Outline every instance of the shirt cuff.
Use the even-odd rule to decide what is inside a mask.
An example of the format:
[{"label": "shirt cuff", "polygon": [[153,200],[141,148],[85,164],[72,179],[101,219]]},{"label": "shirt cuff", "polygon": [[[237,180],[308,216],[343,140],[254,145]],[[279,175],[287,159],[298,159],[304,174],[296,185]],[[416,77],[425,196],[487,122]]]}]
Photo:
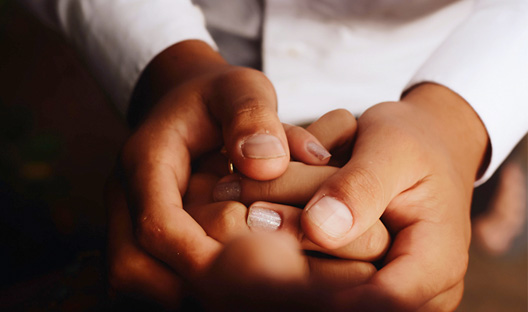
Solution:
[{"label": "shirt cuff", "polygon": [[485,126],[491,143],[491,160],[484,174],[475,184],[477,186],[486,181],[495,171],[528,130],[528,1],[482,1],[475,7],[474,11],[433,54],[412,78],[406,89],[423,82],[433,82],[446,86],[461,96],[473,107]]},{"label": "shirt cuff", "polygon": [[126,113],[132,93],[141,73],[150,61],[162,51],[175,43],[190,39],[202,40],[216,49],[215,43],[205,28],[205,21],[201,10],[189,1],[157,0],[94,0],[62,1],[58,0],[57,5],[60,28],[86,58],[88,64],[99,82],[122,113]]}]

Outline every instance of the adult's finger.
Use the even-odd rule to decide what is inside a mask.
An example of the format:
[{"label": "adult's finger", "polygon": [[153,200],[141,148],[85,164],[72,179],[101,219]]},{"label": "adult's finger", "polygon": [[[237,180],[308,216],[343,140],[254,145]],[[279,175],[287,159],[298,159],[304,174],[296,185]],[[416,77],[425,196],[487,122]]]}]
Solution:
[{"label": "adult's finger", "polygon": [[208,100],[207,105],[215,117],[219,120],[222,127],[224,141],[227,152],[237,169],[247,176],[259,180],[268,180],[280,176],[286,168],[290,158],[288,143],[284,130],[277,114],[277,101],[275,91],[271,83],[262,72],[245,68],[235,68],[230,70],[215,81],[210,90],[205,96]]},{"label": "adult's finger", "polygon": [[[346,165],[327,180],[318,190],[306,206],[301,219],[302,227],[308,238],[320,245],[327,248],[336,248],[344,245],[358,237],[374,224],[380,217],[389,203],[396,195],[409,188],[425,177],[423,150],[426,149],[416,137],[414,130],[400,124],[402,119],[378,118],[376,105],[363,115],[359,122],[359,130],[352,157]],[[388,114],[391,110],[386,109],[380,114]],[[403,115],[405,112],[395,112]]]},{"label": "adult's finger", "polygon": [[[203,229],[183,210],[181,198],[186,189],[190,172],[191,157],[214,147],[220,138],[215,137],[216,127],[210,120],[209,113],[200,100],[180,89],[168,94],[156,107],[148,120],[134,133],[125,146],[122,155],[122,161],[127,189],[128,206],[132,209],[136,236],[141,247],[158,259],[166,263],[186,278],[191,278],[207,267],[221,247],[219,243],[207,236]],[[172,108],[176,103],[186,103],[196,108],[191,115],[186,106],[177,105]],[[192,127],[201,129],[209,137],[200,137],[199,133],[189,131]]]},{"label": "adult's finger", "polygon": [[133,233],[131,218],[126,207],[126,201],[123,190],[116,180],[112,179],[107,185],[105,193],[105,203],[108,209],[108,261],[109,265],[108,274],[110,287],[116,292],[149,300],[160,304],[167,308],[174,308],[178,306],[181,299],[182,286],[183,282],[174,272],[142,250],[135,241]]}]

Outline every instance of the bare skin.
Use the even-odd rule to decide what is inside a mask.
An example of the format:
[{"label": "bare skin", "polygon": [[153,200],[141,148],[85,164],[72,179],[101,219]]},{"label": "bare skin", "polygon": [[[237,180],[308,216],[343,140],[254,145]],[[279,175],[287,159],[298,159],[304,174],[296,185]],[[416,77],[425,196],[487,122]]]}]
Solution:
[{"label": "bare skin", "polygon": [[[394,238],[383,267],[368,283],[348,290],[337,296],[337,308],[360,307],[364,310],[421,311],[450,311],[456,308],[463,292],[463,278],[466,270],[470,237],[470,224],[469,211],[473,185],[486,155],[487,136],[483,126],[471,107],[458,96],[444,87],[425,83],[413,89],[399,102],[378,104],[360,117],[352,157],[343,168],[329,176],[320,186],[307,190],[304,196],[295,188],[295,195],[301,200],[309,200],[301,218],[302,228],[308,239],[321,246],[332,249],[341,247],[345,242],[353,241],[381,217]],[[327,232],[327,224],[320,222],[310,210],[314,203],[324,197],[331,197],[342,203],[352,216],[353,223],[340,233]],[[270,182],[241,181],[242,191],[239,197],[244,201],[289,198],[287,174],[278,179]],[[331,210],[322,213],[327,220],[332,218]],[[339,212],[340,219],[333,227],[342,225],[343,213]]]},{"label": "bare skin", "polygon": [[[341,248],[328,250],[304,239],[299,225],[302,210],[295,207],[262,202],[252,203],[260,207],[276,211],[281,215],[280,232],[282,236],[279,246],[273,242],[275,237],[270,235],[270,241],[262,239],[270,233],[254,235],[246,223],[248,209],[243,203],[232,201],[213,202],[213,190],[221,177],[227,174],[226,158],[217,153],[202,159],[195,173],[191,175],[183,203],[184,210],[201,226],[208,236],[224,246],[209,268],[201,275],[189,283],[186,278],[151,256],[136,242],[132,233],[132,223],[127,211],[122,187],[114,180],[108,184],[107,199],[109,210],[109,252],[112,276],[111,283],[117,291],[133,294],[161,303],[167,307],[177,307],[182,294],[182,289],[191,287],[199,291],[207,304],[224,305],[229,310],[233,310],[233,297],[228,303],[223,301],[233,295],[219,291],[228,289],[238,294],[235,298],[244,298],[248,301],[237,302],[234,306],[247,307],[251,304],[262,307],[263,302],[258,301],[280,293],[284,301],[278,302],[266,302],[264,306],[270,308],[289,302],[288,306],[304,309],[305,305],[313,307],[314,302],[310,302],[311,295],[316,293],[318,298],[337,290],[364,283],[377,271],[369,261],[379,260],[386,252],[390,243],[390,237],[382,223],[378,222],[360,238]],[[306,130],[285,125],[288,137],[302,138],[293,150],[293,154],[313,163],[328,162],[315,157],[303,148],[303,141],[323,144]],[[308,170],[293,161],[286,171],[287,176],[296,176],[303,171],[316,176],[314,169],[326,172],[335,172],[338,168],[319,165],[303,165],[313,170]],[[343,144],[343,131],[352,131],[355,127],[355,119],[350,115],[352,128],[331,132],[321,138],[330,149],[339,144]],[[350,260],[313,257],[303,255],[302,250],[311,250]],[[305,179],[303,184],[296,183],[302,189],[310,189],[318,179]],[[273,255],[270,261],[265,260],[267,254]],[[256,239],[257,245],[249,244]],[[325,300],[319,299],[318,303],[323,304]],[[316,128],[321,122],[312,124]],[[268,289],[272,284],[274,291]],[[226,274],[232,270],[233,274]]]},{"label": "bare skin", "polygon": [[[301,225],[307,239],[325,249],[341,248],[360,237],[383,216],[384,223],[395,236],[384,267],[365,284],[351,289],[338,296],[338,306],[380,310],[453,310],[462,294],[462,283],[467,263],[467,249],[469,242],[469,206],[473,183],[484,159],[488,142],[486,131],[471,107],[460,97],[445,87],[427,83],[416,87],[405,95],[400,102],[382,103],[372,107],[360,117],[353,154],[348,163],[320,186],[302,212]],[[204,43],[191,41],[177,44],[154,60],[148,71],[151,92],[137,128],[123,149],[121,166],[127,203],[132,218],[131,227],[136,234],[131,246],[139,246],[141,251],[156,263],[165,263],[187,282],[201,279],[222,251],[222,244],[207,235],[203,228],[183,209],[182,198],[188,187],[192,160],[225,144],[228,154],[243,175],[258,180],[267,180],[279,177],[288,167],[290,151],[286,136],[276,114],[276,97],[272,86],[260,72],[230,66]],[[127,277],[121,271],[125,259],[116,256],[110,262],[110,276],[115,285],[124,285]],[[406,284],[399,284],[404,275]]]}]

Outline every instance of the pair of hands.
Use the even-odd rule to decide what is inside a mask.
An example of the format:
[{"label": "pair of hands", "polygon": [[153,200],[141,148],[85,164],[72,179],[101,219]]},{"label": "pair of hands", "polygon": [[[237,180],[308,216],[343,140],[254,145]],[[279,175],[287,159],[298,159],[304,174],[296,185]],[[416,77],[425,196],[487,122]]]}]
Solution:
[{"label": "pair of hands", "polygon": [[[247,281],[232,278],[237,271],[237,259],[255,259],[254,266],[247,270],[267,272],[254,278],[266,281],[255,285],[283,285],[274,289],[293,289],[287,285],[302,285],[305,265],[299,253],[299,240],[282,238],[273,248],[292,263],[280,265],[283,270],[265,266],[270,262],[255,260],[266,256],[273,238],[257,236],[233,241],[224,248],[221,241],[210,236],[183,207],[182,196],[190,191],[191,161],[225,144],[230,160],[246,177],[258,180],[275,179],[285,172],[297,143],[288,145],[287,137],[276,115],[276,100],[273,88],[261,72],[229,66],[203,42],[187,41],[176,45],[162,53],[149,65],[138,97],[151,106],[143,111],[139,108],[137,116],[146,116],[124,147],[122,155],[122,186],[111,182],[107,196],[110,210],[110,278],[113,286],[123,291],[142,294],[168,304],[175,302],[183,280],[205,290],[207,280],[239,286]],[[461,299],[470,235],[469,206],[474,181],[486,151],[487,137],[484,127],[469,105],[447,88],[431,84],[423,84],[409,91],[400,102],[383,103],[372,107],[359,118],[353,155],[343,168],[322,179],[322,186],[314,186],[315,193],[301,195],[310,200],[298,217],[306,239],[325,250],[344,248],[370,231],[381,218],[394,239],[381,270],[367,272],[359,283],[344,279],[344,283],[320,302],[340,308],[354,307],[360,310],[453,310]],[[314,300],[307,287],[287,297]],[[270,201],[283,198],[286,193],[272,192],[267,195]],[[277,180],[258,184],[272,190],[281,188],[271,186],[287,176]],[[255,181],[240,180],[241,190],[249,190],[248,186]],[[240,208],[220,209],[226,216]],[[252,196],[243,191],[239,196],[243,202]],[[300,271],[286,270],[298,266]]]}]

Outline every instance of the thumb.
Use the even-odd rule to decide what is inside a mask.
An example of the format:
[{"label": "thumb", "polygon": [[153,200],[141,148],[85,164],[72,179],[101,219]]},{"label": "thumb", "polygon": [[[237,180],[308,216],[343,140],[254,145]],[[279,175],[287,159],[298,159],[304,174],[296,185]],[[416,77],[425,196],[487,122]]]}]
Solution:
[{"label": "thumb", "polygon": [[279,177],[287,168],[290,158],[287,139],[282,125],[277,114],[277,101],[275,91],[270,81],[261,72],[245,68],[235,67],[216,81],[209,96],[208,106],[222,126],[225,146],[229,157],[237,169],[247,176],[257,180],[268,180]]},{"label": "thumb", "polygon": [[304,232],[309,239],[322,247],[332,249],[342,247],[361,235],[379,220],[392,199],[405,190],[410,188],[424,177],[422,168],[423,157],[420,157],[420,144],[411,132],[395,122],[378,117],[372,119],[365,113],[365,121],[359,120],[359,129],[353,155],[347,164],[328,179],[316,192],[306,206],[301,217],[301,225]]}]

